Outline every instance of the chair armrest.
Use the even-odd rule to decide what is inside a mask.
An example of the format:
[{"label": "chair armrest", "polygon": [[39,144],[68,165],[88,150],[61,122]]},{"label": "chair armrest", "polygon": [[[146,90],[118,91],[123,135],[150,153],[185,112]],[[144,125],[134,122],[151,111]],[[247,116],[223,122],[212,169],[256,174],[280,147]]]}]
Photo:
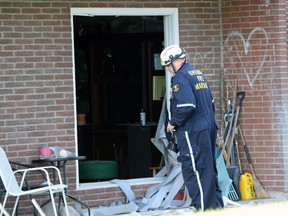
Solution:
[{"label": "chair armrest", "polygon": [[[35,168],[35,166],[33,164],[29,163],[23,163],[9,160],[9,162],[13,171],[20,170],[20,166],[21,167],[23,171],[23,167],[27,169],[28,168]],[[43,185],[31,185],[28,183],[28,179],[26,179],[28,178],[24,179],[25,183],[25,186],[21,189],[28,190],[36,188],[43,187]],[[46,176],[46,175],[42,170],[38,170],[41,175],[42,175],[43,179],[45,179],[45,181],[47,181]],[[21,172],[15,172],[18,173],[23,179],[23,173]]]},{"label": "chair armrest", "polygon": [[25,181],[26,177],[29,172],[40,171],[44,173],[48,186],[54,185],[51,182],[49,174],[49,172],[47,171],[51,170],[55,172],[56,171],[59,184],[63,184],[62,181],[60,170],[57,167],[53,166],[48,166],[44,167],[36,167],[24,169],[20,169],[16,170],[13,172],[14,174],[21,173],[22,177],[20,185],[20,188],[22,188]]}]

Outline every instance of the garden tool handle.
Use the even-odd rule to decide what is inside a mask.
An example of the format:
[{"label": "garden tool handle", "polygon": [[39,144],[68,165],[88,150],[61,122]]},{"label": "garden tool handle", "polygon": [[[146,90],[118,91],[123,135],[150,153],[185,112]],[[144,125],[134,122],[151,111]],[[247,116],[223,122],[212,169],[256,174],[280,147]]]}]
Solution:
[{"label": "garden tool handle", "polygon": [[252,164],[252,162],[248,149],[246,145],[242,146],[244,147],[244,150],[249,164]]}]

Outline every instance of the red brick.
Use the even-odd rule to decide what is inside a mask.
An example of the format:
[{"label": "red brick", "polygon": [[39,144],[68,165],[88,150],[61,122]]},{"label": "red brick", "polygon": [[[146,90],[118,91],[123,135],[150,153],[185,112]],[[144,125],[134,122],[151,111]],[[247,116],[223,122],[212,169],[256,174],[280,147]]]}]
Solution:
[{"label": "red brick", "polygon": [[[221,44],[220,30],[223,30],[223,41],[232,31],[238,31],[246,41],[253,29],[261,27],[267,32],[269,43],[269,48],[263,67],[254,83],[250,86],[245,75],[240,61],[236,61],[232,64],[226,60],[224,66],[228,75],[224,77],[233,84],[234,79],[238,79],[238,90],[246,90],[246,97],[241,108],[239,119],[244,131],[245,137],[261,182],[270,191],[284,191],[285,187],[284,181],[283,155],[281,151],[284,144],[282,136],[286,129],[284,116],[287,102],[287,64],[286,5],[285,1],[250,1],[222,1],[222,15],[218,14],[218,1],[138,1],[84,1],[32,1],[0,2],[1,37],[0,42],[1,55],[0,78],[5,88],[0,90],[6,101],[1,103],[1,111],[6,111],[5,119],[1,121],[0,132],[4,123],[5,129],[0,135],[0,144],[5,146],[11,156],[28,161],[28,157],[37,153],[36,149],[46,142],[53,145],[63,144],[65,146],[74,142],[74,128],[72,66],[72,48],[70,18],[70,7],[141,7],[145,8],[154,7],[178,7],[179,13],[180,44],[189,50],[189,61],[192,62],[197,52],[204,55],[211,51],[215,56],[215,61],[207,71],[218,104],[220,104],[219,93],[219,82]],[[125,201],[125,197],[117,186],[109,190],[102,190],[74,191],[75,195],[81,195],[81,199],[91,205],[109,204],[112,200],[121,199]],[[266,47],[258,45],[258,49],[252,54],[251,50],[247,56],[243,55],[242,60],[246,62],[247,69],[259,67],[260,58],[257,54]],[[71,166],[69,170],[69,187],[75,188],[75,166]],[[140,196],[144,193],[148,186],[132,186],[136,194]],[[196,63],[205,68],[211,58],[207,57],[202,63]],[[252,37],[258,39],[266,39],[259,33]],[[41,136],[39,137],[18,137],[25,132],[30,136]],[[220,120],[220,110],[217,106],[217,116]],[[31,115],[37,118],[25,122]],[[222,27],[218,24],[220,15],[222,19]],[[243,50],[243,45],[237,45],[238,50]],[[244,162],[245,156],[242,150],[241,158]],[[249,171],[249,166],[245,163],[244,168]],[[54,98],[56,104],[49,105]],[[71,99],[63,100],[68,94]],[[11,139],[7,140],[7,133]],[[237,57],[236,51],[233,57]]]}]

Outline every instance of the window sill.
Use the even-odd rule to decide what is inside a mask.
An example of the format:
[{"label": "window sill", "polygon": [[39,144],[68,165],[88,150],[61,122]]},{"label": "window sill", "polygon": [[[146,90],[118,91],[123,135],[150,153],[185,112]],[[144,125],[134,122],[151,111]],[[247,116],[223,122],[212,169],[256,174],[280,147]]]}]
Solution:
[{"label": "window sill", "polygon": [[[107,188],[118,187],[116,184],[109,181],[104,181],[106,182],[98,182],[84,183],[80,183],[77,189],[78,190],[86,190],[103,188]],[[167,177],[152,177],[150,178],[145,178],[133,179],[129,179],[125,180],[129,183],[130,186],[140,185],[155,184],[162,182]]]}]

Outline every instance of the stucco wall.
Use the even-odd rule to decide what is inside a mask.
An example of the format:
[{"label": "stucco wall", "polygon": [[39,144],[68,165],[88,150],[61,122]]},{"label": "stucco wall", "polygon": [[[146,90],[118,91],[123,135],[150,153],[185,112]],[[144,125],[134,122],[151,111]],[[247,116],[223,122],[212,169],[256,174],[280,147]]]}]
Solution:
[{"label": "stucco wall", "polygon": [[[63,146],[75,152],[72,50],[70,11],[70,7],[171,7],[179,9],[179,17],[180,43],[189,53],[188,58],[190,62],[204,71],[207,75],[215,97],[217,106],[217,118],[220,124],[221,115],[220,98],[221,72],[225,75],[231,96],[234,80],[238,79],[238,90],[245,90],[246,94],[240,114],[240,119],[246,141],[255,165],[257,176],[268,191],[287,191],[287,172],[284,176],[287,166],[286,122],[287,86],[287,62],[285,1],[225,1],[197,1],[193,0],[165,1],[76,1],[15,1],[0,1],[0,4],[0,131],[0,144],[7,152],[10,159],[24,162],[28,162],[37,155],[37,151],[43,144]],[[116,188],[73,192],[75,188],[75,166],[71,161],[68,171],[68,178],[69,190],[91,206],[96,206],[110,203],[116,199],[124,199],[122,192]],[[132,187],[139,194],[143,193],[147,185]],[[241,157],[244,171],[249,170],[242,150]],[[26,211],[25,206],[21,206],[22,212]]]}]

